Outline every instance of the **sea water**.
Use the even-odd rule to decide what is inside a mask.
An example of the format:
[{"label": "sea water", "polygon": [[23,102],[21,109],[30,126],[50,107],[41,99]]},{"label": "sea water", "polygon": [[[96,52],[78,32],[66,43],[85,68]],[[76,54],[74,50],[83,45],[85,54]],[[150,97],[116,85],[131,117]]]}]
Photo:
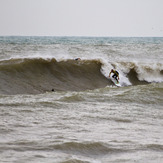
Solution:
[{"label": "sea water", "polygon": [[[29,162],[68,163],[105,163],[110,162],[127,163],[137,162],[142,163],[146,162],[150,163],[163,162],[163,38],[132,38],[90,37],[18,37],[0,37],[0,162],[24,163]],[[119,72],[121,87],[116,87],[108,77],[111,69],[115,69]]]}]

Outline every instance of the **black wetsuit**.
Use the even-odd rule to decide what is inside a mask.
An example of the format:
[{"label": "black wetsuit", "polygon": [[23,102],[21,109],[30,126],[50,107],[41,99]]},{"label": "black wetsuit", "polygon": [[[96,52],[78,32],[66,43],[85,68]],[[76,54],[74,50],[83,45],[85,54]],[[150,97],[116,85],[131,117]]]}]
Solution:
[{"label": "black wetsuit", "polygon": [[118,83],[118,81],[117,76],[118,78],[119,74],[117,71],[113,70],[112,73],[114,73],[112,77],[117,80]]}]

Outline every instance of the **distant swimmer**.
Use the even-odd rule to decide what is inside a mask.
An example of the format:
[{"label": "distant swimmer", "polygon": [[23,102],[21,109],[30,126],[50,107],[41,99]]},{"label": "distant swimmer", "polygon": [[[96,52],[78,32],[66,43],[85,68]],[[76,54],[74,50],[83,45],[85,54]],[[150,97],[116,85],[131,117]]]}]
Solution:
[{"label": "distant swimmer", "polygon": [[77,61],[82,60],[79,58],[74,59]]},{"label": "distant swimmer", "polygon": [[119,80],[118,82],[119,78],[119,72],[115,70],[111,69],[110,73],[109,74],[109,78],[112,72],[113,74],[112,78],[116,79],[119,84]]}]

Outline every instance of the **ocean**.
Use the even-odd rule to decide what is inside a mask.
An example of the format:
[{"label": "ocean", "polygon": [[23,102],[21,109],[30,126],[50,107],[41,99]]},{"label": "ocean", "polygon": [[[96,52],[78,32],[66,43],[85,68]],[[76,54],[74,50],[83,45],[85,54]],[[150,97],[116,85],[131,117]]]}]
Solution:
[{"label": "ocean", "polygon": [[[5,163],[116,163],[163,163],[163,37],[134,37],[132,38],[104,37],[37,37],[1,36],[0,39],[0,162]],[[109,77],[109,73],[112,69],[116,69],[119,73],[121,87],[116,87]]]}]

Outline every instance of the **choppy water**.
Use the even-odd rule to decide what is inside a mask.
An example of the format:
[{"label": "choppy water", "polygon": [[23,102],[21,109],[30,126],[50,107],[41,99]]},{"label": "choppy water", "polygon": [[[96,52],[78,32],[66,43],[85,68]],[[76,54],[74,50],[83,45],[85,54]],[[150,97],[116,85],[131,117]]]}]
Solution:
[{"label": "choppy water", "polygon": [[[52,37],[0,37],[0,162],[21,162],[19,163],[34,162],[78,163],[85,162],[93,163],[122,162],[159,163],[163,162],[163,55],[163,38],[120,38]],[[111,68],[116,68],[120,74],[120,82],[123,87],[115,87],[108,77]],[[74,61],[78,57],[82,59],[79,61]],[[53,93],[51,89],[55,90]]]}]

